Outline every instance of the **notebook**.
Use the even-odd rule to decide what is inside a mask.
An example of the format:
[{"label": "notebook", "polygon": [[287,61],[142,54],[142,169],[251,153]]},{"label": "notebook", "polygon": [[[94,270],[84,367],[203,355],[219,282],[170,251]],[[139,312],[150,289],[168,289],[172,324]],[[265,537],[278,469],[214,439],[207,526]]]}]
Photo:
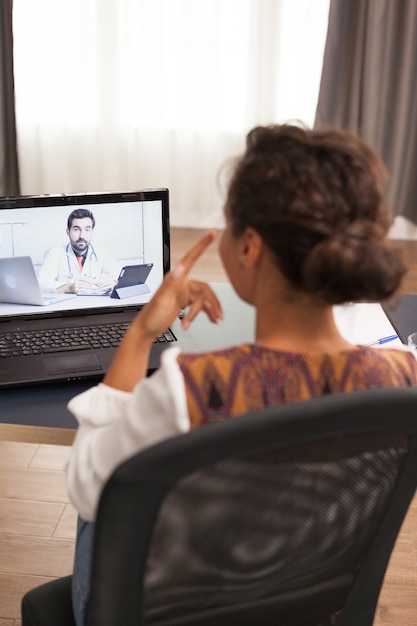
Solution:
[{"label": "notebook", "polygon": [[31,257],[27,256],[17,256],[13,257],[0,258],[0,303],[25,304],[41,306],[48,306],[68,299],[75,298],[75,294],[59,294],[50,290],[41,290],[32,261]]},{"label": "notebook", "polygon": [[[7,387],[68,381],[101,380],[111,361],[120,339],[133,318],[150,299],[170,267],[169,196],[168,189],[149,189],[140,191],[0,198],[0,270],[1,274],[0,303],[0,386]],[[178,340],[178,328],[175,335],[168,330],[154,343],[149,364],[149,373],[158,368],[162,351]],[[40,287],[51,299],[34,300],[34,290]],[[24,288],[15,289],[9,285],[22,280],[21,269],[25,268]],[[76,280],[83,291],[91,286],[90,294],[66,293],[75,289]],[[62,295],[65,291],[65,299],[52,302],[52,296]],[[122,291],[136,285],[143,285],[130,291]]]},{"label": "notebook", "polygon": [[383,310],[391,323],[401,341],[405,344],[407,344],[407,339],[409,335],[417,331],[417,295],[413,294],[401,295],[391,303],[382,305]]}]

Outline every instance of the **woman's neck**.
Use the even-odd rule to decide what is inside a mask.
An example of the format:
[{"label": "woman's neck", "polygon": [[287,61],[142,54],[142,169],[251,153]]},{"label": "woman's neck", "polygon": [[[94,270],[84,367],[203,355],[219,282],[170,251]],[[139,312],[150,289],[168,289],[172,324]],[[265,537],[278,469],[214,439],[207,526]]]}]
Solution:
[{"label": "woman's neck", "polygon": [[336,325],[333,314],[333,307],[319,303],[316,299],[305,294],[283,290],[280,294],[268,292],[258,293],[256,308],[256,326],[255,335],[257,344],[276,349],[299,352],[332,352],[357,348],[343,338]]},{"label": "woman's neck", "polygon": [[332,305],[326,305],[317,298],[292,286],[277,266],[276,260],[266,245],[261,245],[257,255],[251,261],[248,254],[245,258],[246,264],[233,267],[232,284],[240,297],[256,308],[256,317],[255,340],[257,344],[274,349],[289,351],[316,352],[332,352],[357,348],[342,337],[335,323]]}]

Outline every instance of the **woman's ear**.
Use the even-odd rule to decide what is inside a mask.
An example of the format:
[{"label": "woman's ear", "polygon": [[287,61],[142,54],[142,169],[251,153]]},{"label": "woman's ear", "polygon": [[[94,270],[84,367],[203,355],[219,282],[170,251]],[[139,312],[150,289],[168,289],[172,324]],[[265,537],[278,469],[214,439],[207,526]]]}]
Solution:
[{"label": "woman's ear", "polygon": [[263,247],[263,240],[257,231],[251,227],[247,227],[240,237],[239,254],[239,267],[243,268],[250,268],[254,266],[260,257]]}]

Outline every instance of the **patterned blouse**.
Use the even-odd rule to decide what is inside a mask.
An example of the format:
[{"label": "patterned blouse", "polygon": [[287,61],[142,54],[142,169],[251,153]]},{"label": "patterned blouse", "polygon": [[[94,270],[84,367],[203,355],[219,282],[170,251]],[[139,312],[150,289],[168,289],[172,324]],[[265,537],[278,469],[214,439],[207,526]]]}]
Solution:
[{"label": "patterned blouse", "polygon": [[330,393],[334,394],[372,387],[402,387],[417,385],[417,359],[408,351],[362,347],[330,354],[322,353],[313,354],[278,351],[251,344],[244,344],[223,350],[200,354],[180,353],[177,360],[184,378],[191,427],[241,414],[249,410],[257,410],[270,405],[278,405],[299,400],[304,400]]}]

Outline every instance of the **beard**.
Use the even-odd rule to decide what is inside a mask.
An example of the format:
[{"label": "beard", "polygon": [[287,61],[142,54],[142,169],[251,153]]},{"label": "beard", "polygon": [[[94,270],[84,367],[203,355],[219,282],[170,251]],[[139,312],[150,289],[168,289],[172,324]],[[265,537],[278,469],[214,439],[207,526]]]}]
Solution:
[{"label": "beard", "polygon": [[86,241],[82,240],[80,241],[74,242],[72,246],[75,251],[79,252],[83,252],[87,249],[88,245],[88,244]]}]

